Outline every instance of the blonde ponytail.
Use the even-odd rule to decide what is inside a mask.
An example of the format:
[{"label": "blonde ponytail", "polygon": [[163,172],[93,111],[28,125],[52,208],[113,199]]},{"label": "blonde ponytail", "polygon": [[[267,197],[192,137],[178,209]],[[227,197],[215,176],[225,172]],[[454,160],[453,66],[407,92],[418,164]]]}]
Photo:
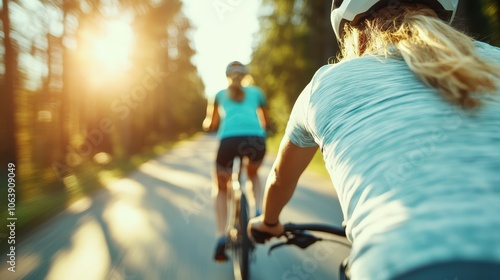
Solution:
[{"label": "blonde ponytail", "polygon": [[390,7],[377,12],[376,18],[366,20],[361,26],[353,27],[346,26],[343,48],[342,59],[347,59],[361,56],[367,54],[402,57],[413,72],[425,83],[431,87],[435,88],[448,100],[465,108],[470,109],[480,106],[480,101],[474,94],[493,92],[498,88],[496,79],[500,78],[500,67],[483,59],[476,53],[473,39],[450,26],[436,17],[434,11],[426,8],[419,8],[415,5],[405,4],[398,8]]}]

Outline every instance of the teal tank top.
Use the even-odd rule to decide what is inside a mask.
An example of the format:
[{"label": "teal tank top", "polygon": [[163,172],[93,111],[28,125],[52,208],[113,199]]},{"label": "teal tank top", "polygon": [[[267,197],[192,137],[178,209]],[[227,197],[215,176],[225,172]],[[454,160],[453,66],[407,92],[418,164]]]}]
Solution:
[{"label": "teal tank top", "polygon": [[262,91],[258,87],[252,86],[250,87],[243,87],[245,94],[245,96],[242,102],[237,102],[229,98],[227,89],[219,91],[216,95],[214,103],[218,104],[221,121],[218,131],[218,135],[219,139],[237,136],[254,136],[265,137],[266,133],[260,123],[257,113],[257,108],[267,106],[266,100]]}]

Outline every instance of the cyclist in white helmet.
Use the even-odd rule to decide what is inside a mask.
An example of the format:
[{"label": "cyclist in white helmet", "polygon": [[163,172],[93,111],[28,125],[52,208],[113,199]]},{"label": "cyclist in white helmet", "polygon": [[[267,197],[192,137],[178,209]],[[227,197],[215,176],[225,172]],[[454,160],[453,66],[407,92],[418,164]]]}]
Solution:
[{"label": "cyclist in white helmet", "polygon": [[247,160],[246,171],[251,186],[257,215],[261,213],[262,194],[260,180],[258,172],[266,152],[266,131],[269,127],[270,121],[268,114],[268,105],[264,94],[260,88],[255,86],[243,86],[243,80],[248,74],[246,66],[236,60],[226,66],[226,76],[228,80],[228,88],[219,91],[216,95],[214,101],[207,106],[207,114],[203,124],[204,130],[209,131],[217,130],[218,137],[220,141],[216,159],[216,166],[213,179],[216,186],[215,195],[215,210],[217,242],[214,254],[214,260],[221,262],[226,261],[228,257],[225,253],[227,239],[225,235],[227,224],[227,199],[230,194],[228,190],[228,184],[231,178],[233,159],[237,156]]},{"label": "cyclist in white helmet", "polygon": [[335,0],[332,5],[331,18],[334,31],[341,45],[341,59],[339,63],[320,68],[298,98],[293,108],[279,152],[266,185],[263,215],[251,220],[249,227],[278,237],[284,229],[278,216],[293,194],[298,178],[320,147],[343,211],[347,236],[353,244],[349,260],[351,279],[459,279],[500,279],[500,49],[474,40],[449,25],[455,13],[459,0],[417,0],[413,1]]}]

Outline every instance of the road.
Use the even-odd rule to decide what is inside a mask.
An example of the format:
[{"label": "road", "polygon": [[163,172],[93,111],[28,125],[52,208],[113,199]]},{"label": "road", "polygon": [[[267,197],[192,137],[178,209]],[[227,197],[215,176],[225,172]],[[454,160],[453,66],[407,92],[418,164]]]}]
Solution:
[{"label": "road", "polygon": [[[116,181],[92,197],[80,201],[55,217],[16,247],[16,273],[9,272],[4,261],[0,268],[0,279],[100,280],[136,280],[149,279],[216,280],[233,279],[231,263],[221,264],[214,263],[211,258],[215,244],[213,206],[210,194],[210,173],[217,143],[213,135],[205,135],[180,143],[167,153],[142,165],[127,177]],[[254,252],[251,268],[252,279],[260,280],[293,279],[337,279],[337,266],[349,251],[343,245],[327,242],[316,244],[306,250],[287,246],[267,254],[270,244],[279,241],[275,239],[267,244],[258,246]],[[331,183],[328,179],[308,171],[301,178],[295,194],[281,216],[283,222],[323,222],[339,225],[342,219],[339,205]],[[261,170],[262,182],[269,171],[274,156],[268,155]]]}]

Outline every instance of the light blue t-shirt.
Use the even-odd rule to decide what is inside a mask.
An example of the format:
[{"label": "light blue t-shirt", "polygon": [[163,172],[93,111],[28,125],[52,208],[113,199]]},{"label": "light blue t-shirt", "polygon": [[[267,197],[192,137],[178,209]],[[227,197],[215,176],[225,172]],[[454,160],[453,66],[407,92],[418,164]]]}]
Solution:
[{"label": "light blue t-shirt", "polygon": [[265,137],[266,133],[259,120],[257,113],[257,108],[267,106],[266,100],[262,91],[257,87],[252,86],[248,87],[243,87],[245,94],[243,101],[239,102],[232,100],[228,95],[227,89],[218,92],[215,97],[215,103],[219,105],[219,113],[221,117],[221,123],[218,130],[218,138],[223,139],[228,137],[241,136],[254,136]]},{"label": "light blue t-shirt", "polygon": [[[444,100],[438,92],[422,83],[411,71],[403,60],[365,56],[320,68],[296,101],[287,128],[287,134],[293,143],[301,147],[319,146],[339,198],[344,215],[348,238],[353,241],[351,256],[351,272],[354,279],[387,279],[427,264],[450,260],[479,260],[500,262],[500,93],[482,96],[483,107],[474,112],[468,113]],[[487,60],[500,63],[500,49],[477,42],[477,49]]]}]

